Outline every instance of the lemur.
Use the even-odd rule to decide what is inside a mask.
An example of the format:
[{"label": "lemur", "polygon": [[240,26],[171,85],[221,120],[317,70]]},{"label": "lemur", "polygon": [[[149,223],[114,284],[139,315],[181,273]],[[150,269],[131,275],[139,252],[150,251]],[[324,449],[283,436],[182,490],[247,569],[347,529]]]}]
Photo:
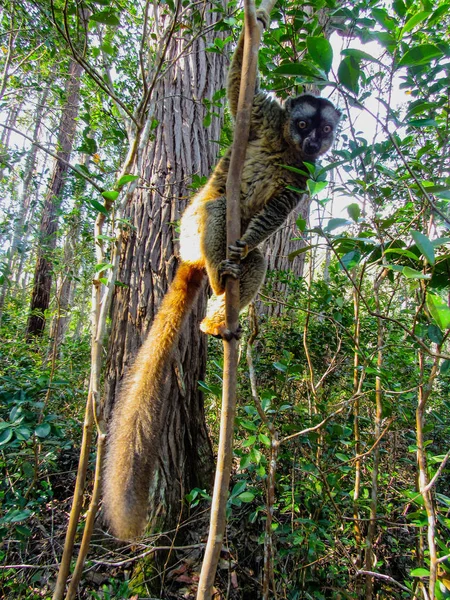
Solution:
[{"label": "lemur", "polygon": [[[207,314],[199,326],[203,332],[229,339],[234,334],[225,327],[224,291],[227,274],[239,278],[241,310],[255,297],[265,276],[266,261],[258,246],[280,227],[294,208],[302,201],[307,201],[306,194],[290,189],[305,190],[307,177],[285,169],[284,164],[302,169],[303,161],[313,162],[331,148],[341,114],[330,101],[307,94],[288,99],[283,106],[260,89],[258,79],[253,104],[249,140],[243,172],[240,197],[242,237],[231,248],[234,257],[241,257],[241,265],[226,260],[226,182],[231,150],[221,159],[207,183],[192,199],[181,219],[180,248],[180,263],[174,279],[155,318],[150,331],[122,387],[112,416],[104,474],[104,512],[114,534],[122,540],[136,539],[146,527],[149,484],[157,463],[160,433],[161,391],[167,375],[179,334],[196,299],[206,274],[216,298],[208,304]],[[227,95],[232,117],[236,116],[241,76],[244,41],[242,33],[234,54],[229,71]],[[257,15],[267,27],[268,14]]]}]

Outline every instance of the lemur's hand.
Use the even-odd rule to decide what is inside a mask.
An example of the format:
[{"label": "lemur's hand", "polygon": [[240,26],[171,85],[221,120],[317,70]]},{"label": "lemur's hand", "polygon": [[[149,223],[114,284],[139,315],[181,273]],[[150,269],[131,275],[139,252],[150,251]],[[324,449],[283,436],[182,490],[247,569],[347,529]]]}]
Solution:
[{"label": "lemur's hand", "polygon": [[262,23],[265,30],[268,28],[270,21],[270,17],[266,10],[262,9],[258,9],[256,12],[256,18]]},{"label": "lemur's hand", "polygon": [[248,255],[249,249],[247,243],[241,240],[237,240],[234,245],[230,245],[228,248],[229,252],[229,260],[234,261],[239,261],[244,259]]}]

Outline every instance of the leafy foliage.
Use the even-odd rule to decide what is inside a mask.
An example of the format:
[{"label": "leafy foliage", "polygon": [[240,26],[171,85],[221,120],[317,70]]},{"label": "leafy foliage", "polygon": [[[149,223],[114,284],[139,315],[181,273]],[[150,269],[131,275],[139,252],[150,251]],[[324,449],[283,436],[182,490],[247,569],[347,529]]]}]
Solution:
[{"label": "leafy foliage", "polygon": [[[229,525],[223,587],[236,597],[259,597],[263,557],[272,543],[273,582],[279,598],[433,597],[444,600],[450,597],[449,538],[450,481],[448,463],[450,367],[449,140],[449,2],[343,2],[317,0],[306,5],[282,0],[276,4],[260,55],[261,85],[281,97],[313,89],[333,99],[344,112],[338,145],[325,165],[305,165],[313,208],[311,220],[298,219],[299,235],[306,245],[289,256],[294,262],[307,258],[303,278],[290,272],[268,273],[259,308],[261,331],[252,349],[260,408],[255,404],[245,361],[240,362],[240,404],[236,420],[235,471],[228,502]],[[170,80],[173,57],[157,62],[162,42],[155,15],[145,15],[140,4],[97,2],[69,2],[16,2],[5,5],[0,16],[5,35],[0,58],[0,134],[0,266],[1,360],[0,413],[2,562],[7,565],[31,564],[33,569],[1,569],[1,591],[5,598],[37,598],[50,591],[55,553],[59,556],[73,486],[82,410],[88,382],[90,281],[104,283],[112,269],[111,250],[116,240],[111,222],[128,185],[149,186],[144,174],[118,176],[135,126],[133,122],[149,74]],[[66,324],[59,346],[49,329],[40,344],[23,342],[30,282],[38,240],[36,232],[50,168],[42,148],[55,152],[55,132],[64,103],[68,66],[75,51],[84,62],[75,156],[58,211],[60,226],[57,248],[50,257],[55,281],[47,321]],[[124,577],[125,568],[91,563],[86,571],[101,578],[86,578],[82,597],[128,597],[146,585]],[[222,363],[220,342],[211,341],[208,375],[200,387],[205,393],[213,442],[217,440]],[[215,4],[217,37],[204,52],[228,54],[242,25],[242,15],[231,2],[227,10]],[[198,549],[186,555],[182,572],[173,569],[166,578],[167,595],[185,583],[184,598],[194,590]],[[201,540],[196,513],[209,504],[209,490],[194,489],[185,494],[194,546]],[[174,23],[176,35],[202,35],[202,7],[195,8],[189,21],[182,1]],[[194,107],[206,128],[223,109],[225,92],[218,89],[212,100]],[[150,96],[145,114],[149,153],[157,127]],[[177,9],[173,2],[158,3],[161,20],[169,24]],[[94,241],[93,224],[99,213],[110,227]],[[70,302],[61,310],[62,282],[71,281]],[[232,125],[229,116],[219,144],[223,148],[231,141]],[[377,580],[357,573],[364,569],[389,577]],[[99,243],[106,245],[104,261],[93,258]],[[194,172],[191,186],[194,191],[205,182]],[[284,309],[276,316],[266,316],[276,302]],[[274,500],[268,500],[274,463]],[[129,233],[130,223],[123,219],[118,229]],[[39,143],[39,153],[33,154],[31,141]],[[268,515],[273,514],[270,532],[266,531]]]}]

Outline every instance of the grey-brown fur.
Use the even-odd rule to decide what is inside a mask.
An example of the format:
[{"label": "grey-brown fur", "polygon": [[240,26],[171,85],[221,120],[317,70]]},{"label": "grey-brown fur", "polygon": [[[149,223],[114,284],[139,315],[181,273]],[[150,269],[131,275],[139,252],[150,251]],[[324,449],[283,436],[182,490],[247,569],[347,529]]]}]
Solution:
[{"label": "grey-brown fur", "polygon": [[[206,271],[212,288],[217,297],[208,305],[208,313],[200,326],[204,332],[225,337],[232,334],[225,328],[223,267],[231,268],[226,259],[226,212],[225,187],[230,155],[229,151],[220,161],[206,185],[193,199],[182,217],[180,237],[180,266],[149,333],[121,390],[111,421],[104,475],[104,512],[114,534],[121,539],[138,538],[145,527],[149,484],[158,459],[161,401],[164,384],[179,334],[200,288]],[[241,307],[246,306],[256,294],[264,278],[266,267],[264,258],[258,246],[281,226],[293,208],[304,199],[304,194],[288,190],[289,185],[301,190],[306,189],[306,177],[291,172],[279,165],[289,165],[302,168],[304,159],[310,162],[328,150],[333,141],[340,114],[329,101],[305,95],[289,100],[284,107],[259,90],[257,85],[252,114],[250,137],[243,173],[241,192],[241,238],[238,250],[242,253],[240,272]],[[232,115],[236,114],[242,64],[243,40],[242,35],[229,69],[228,98]],[[305,120],[309,127],[299,128],[299,120]],[[331,127],[328,133],[323,132],[324,125]]]}]

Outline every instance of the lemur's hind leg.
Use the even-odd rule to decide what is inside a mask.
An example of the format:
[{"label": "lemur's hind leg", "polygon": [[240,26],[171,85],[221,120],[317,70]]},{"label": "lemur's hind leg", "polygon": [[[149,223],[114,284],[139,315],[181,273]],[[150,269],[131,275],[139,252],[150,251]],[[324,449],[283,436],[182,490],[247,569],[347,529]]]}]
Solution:
[{"label": "lemur's hind leg", "polygon": [[208,305],[207,315],[200,325],[201,330],[208,334],[227,338],[231,338],[235,333],[228,330],[225,325],[225,300],[224,296],[226,276],[230,275],[240,280],[240,309],[248,305],[256,294],[264,278],[266,269],[266,262],[261,252],[257,249],[251,250],[239,264],[233,261],[245,252],[238,247],[231,251],[231,260],[227,260],[226,231],[226,198],[222,197],[207,203],[203,206],[204,214],[202,219],[203,225],[201,245],[210,284],[216,297],[211,299]]},{"label": "lemur's hind leg", "polygon": [[[219,296],[225,292],[224,264],[226,261],[227,250],[226,243],[226,197],[222,197],[204,204],[203,209],[202,221],[203,225],[201,236],[201,250],[205,260],[205,264],[210,284],[215,295]],[[235,276],[239,278],[240,272],[239,265],[235,265]]]},{"label": "lemur's hind leg", "polygon": [[[262,254],[259,249],[254,249],[241,261],[240,288],[240,311],[250,303],[257,293],[264,279],[266,268],[266,262]],[[230,339],[234,334],[227,329],[225,323],[225,294],[223,293],[215,297],[211,298],[208,304],[207,314],[200,326],[201,330],[209,334]]]}]

